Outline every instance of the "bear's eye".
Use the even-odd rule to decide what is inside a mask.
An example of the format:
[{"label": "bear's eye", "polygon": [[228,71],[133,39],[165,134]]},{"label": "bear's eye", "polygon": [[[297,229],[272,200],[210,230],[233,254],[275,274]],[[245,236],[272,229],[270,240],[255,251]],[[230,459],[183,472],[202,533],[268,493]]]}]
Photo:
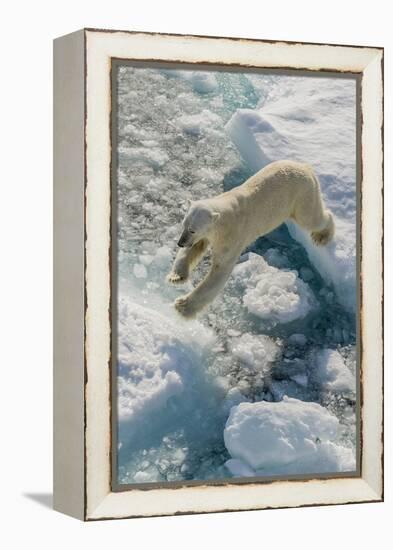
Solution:
[{"label": "bear's eye", "polygon": [[189,228],[189,232],[192,234],[195,234],[195,231],[190,229]]}]

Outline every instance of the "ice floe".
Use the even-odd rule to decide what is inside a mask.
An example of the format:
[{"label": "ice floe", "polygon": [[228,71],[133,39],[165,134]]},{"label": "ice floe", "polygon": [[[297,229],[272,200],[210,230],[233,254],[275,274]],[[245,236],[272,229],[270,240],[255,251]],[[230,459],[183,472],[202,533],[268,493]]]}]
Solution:
[{"label": "ice floe", "polygon": [[[323,473],[338,471],[352,471],[355,467],[355,460],[351,449],[339,445],[335,442],[338,436],[339,424],[337,418],[319,404],[284,397],[282,401],[275,403],[264,402],[252,403],[242,403],[232,408],[224,432],[224,442],[232,458],[242,461],[246,467],[250,468],[258,475],[294,474],[318,472]],[[233,471],[233,465],[228,467]]]},{"label": "ice floe", "polygon": [[263,319],[267,320],[273,325],[279,323],[285,323],[304,318],[315,306],[315,300],[307,284],[300,279],[297,272],[292,270],[280,270],[270,265],[259,255],[250,252],[248,259],[235,267],[233,275],[245,288],[243,302],[249,312]]},{"label": "ice floe", "polygon": [[329,349],[324,349],[315,353],[313,359],[313,375],[312,377],[313,383],[326,390],[339,392],[348,391],[355,392],[355,376],[349,369],[344,362],[343,358],[337,350]]}]

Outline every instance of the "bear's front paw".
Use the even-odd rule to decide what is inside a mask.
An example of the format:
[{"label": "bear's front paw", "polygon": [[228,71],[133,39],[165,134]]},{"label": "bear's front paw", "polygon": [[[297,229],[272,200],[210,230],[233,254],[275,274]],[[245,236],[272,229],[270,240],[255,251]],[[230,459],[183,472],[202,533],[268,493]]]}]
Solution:
[{"label": "bear's front paw", "polygon": [[169,283],[175,285],[182,284],[186,283],[188,278],[177,273],[172,271],[172,272],[168,274],[167,278],[166,278]]},{"label": "bear's front paw", "polygon": [[175,309],[184,317],[189,319],[195,317],[198,310],[195,305],[189,297],[190,296],[183,296],[176,299],[174,305]]}]

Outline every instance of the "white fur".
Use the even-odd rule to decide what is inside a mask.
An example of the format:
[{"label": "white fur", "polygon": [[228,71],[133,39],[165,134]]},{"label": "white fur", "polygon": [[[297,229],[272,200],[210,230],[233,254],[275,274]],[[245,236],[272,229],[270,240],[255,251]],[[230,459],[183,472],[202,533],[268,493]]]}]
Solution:
[{"label": "white fur", "polygon": [[326,245],[334,236],[334,222],[332,214],[324,206],[319,184],[315,174],[310,166],[292,161],[282,160],[270,164],[257,173],[240,186],[220,195],[191,203],[190,208],[183,221],[183,232],[179,242],[183,246],[178,252],[171,272],[168,276],[168,281],[175,284],[184,283],[210,246],[212,254],[212,263],[210,271],[206,277],[192,292],[177,299],[174,306],[186,318],[193,317],[202,309],[211,303],[224,286],[242,251],[258,237],[268,233],[290,218],[311,234],[312,239],[316,245]]}]

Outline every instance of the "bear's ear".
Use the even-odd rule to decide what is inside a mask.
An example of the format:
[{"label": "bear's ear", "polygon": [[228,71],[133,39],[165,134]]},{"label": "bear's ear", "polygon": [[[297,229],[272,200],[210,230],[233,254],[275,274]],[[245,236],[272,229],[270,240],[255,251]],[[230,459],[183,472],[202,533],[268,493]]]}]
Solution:
[{"label": "bear's ear", "polygon": [[212,217],[214,221],[217,221],[219,219],[220,215],[220,213],[215,211],[212,213]]},{"label": "bear's ear", "polygon": [[190,200],[192,199],[187,199],[187,206],[190,207],[195,201]]}]

